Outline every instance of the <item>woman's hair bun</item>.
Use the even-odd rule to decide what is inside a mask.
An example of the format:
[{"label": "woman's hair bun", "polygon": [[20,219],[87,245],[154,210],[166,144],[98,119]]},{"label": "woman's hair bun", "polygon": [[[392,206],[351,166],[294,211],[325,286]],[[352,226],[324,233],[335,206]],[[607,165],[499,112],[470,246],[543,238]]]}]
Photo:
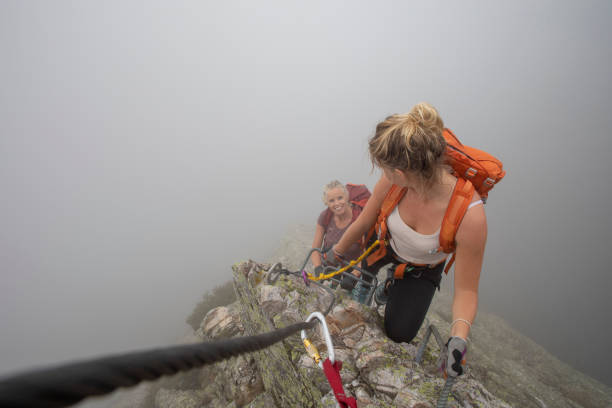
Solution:
[{"label": "woman's hair bun", "polygon": [[375,134],[369,141],[370,154],[373,164],[382,167],[416,172],[426,185],[430,183],[436,178],[438,168],[443,165],[446,143],[443,136],[444,124],[437,110],[430,103],[422,102],[414,106],[409,113],[391,115],[377,125]]}]

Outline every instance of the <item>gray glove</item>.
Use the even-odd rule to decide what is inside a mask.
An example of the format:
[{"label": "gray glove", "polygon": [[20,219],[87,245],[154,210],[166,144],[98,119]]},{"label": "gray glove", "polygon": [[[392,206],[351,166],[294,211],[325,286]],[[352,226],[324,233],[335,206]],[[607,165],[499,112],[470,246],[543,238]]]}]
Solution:
[{"label": "gray glove", "polygon": [[339,255],[335,254],[337,253],[333,250],[333,247],[332,247],[327,251],[323,254],[323,256],[324,262],[328,265],[336,267],[341,265],[342,259]]},{"label": "gray glove", "polygon": [[324,271],[324,269],[322,265],[318,265],[320,266],[316,266],[314,270],[314,275],[315,277],[319,277]]},{"label": "gray glove", "polygon": [[459,337],[453,336],[447,342],[442,351],[441,357],[442,359],[441,368],[446,376],[456,377],[462,375],[464,371],[462,365],[465,364],[464,357],[467,350],[467,344],[465,340]]}]

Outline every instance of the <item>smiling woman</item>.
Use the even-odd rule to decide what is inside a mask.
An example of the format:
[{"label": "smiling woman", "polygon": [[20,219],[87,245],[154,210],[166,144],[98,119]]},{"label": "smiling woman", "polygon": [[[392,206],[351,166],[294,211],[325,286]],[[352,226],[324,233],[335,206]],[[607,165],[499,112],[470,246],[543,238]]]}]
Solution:
[{"label": "smiling woman", "polygon": [[[349,192],[346,186],[335,179],[323,187],[323,202],[327,207],[318,217],[312,248],[329,248],[338,242],[342,236],[344,232],[357,217],[360,213],[362,208],[350,202],[349,196]],[[351,245],[346,254],[347,259],[354,259],[358,257],[360,253],[360,244],[357,242]],[[312,256],[312,262],[317,272],[322,268],[320,256],[318,252],[314,252]]]},{"label": "smiling woman", "polygon": [[[365,203],[370,196],[370,192],[365,185],[355,185],[351,184],[345,185],[335,179],[323,187],[323,202],[327,207],[318,217],[312,248],[319,248],[328,249],[339,242],[344,233],[357,218],[361,212]],[[362,242],[354,242],[348,249],[345,255],[346,259],[350,260],[358,258],[362,250]],[[319,275],[323,270],[321,258],[319,252],[313,252],[311,260],[315,268],[315,275]],[[352,289],[356,281],[349,279],[342,279],[342,287],[346,289]]]}]

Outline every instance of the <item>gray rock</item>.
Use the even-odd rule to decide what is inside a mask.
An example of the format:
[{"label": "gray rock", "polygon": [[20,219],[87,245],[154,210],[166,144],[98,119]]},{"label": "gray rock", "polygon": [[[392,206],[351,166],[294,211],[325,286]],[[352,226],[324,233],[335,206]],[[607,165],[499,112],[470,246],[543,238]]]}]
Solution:
[{"label": "gray rock", "polygon": [[236,402],[237,406],[243,406],[248,404],[264,391],[264,387],[262,379],[255,364],[253,356],[238,356],[228,369],[227,375],[229,379],[227,388],[229,392],[227,399]]},{"label": "gray rock", "polygon": [[242,326],[239,315],[238,313],[233,313],[232,306],[221,306],[213,309],[208,312],[200,325],[200,328],[204,338],[211,339],[215,339],[228,338],[242,332]]},{"label": "gray rock", "polygon": [[135,387],[124,391],[120,391],[123,395],[120,396],[116,402],[111,405],[114,408],[150,408],[147,404],[149,397],[154,391],[155,383],[148,382],[146,383],[142,383]]},{"label": "gray rock", "polygon": [[162,388],[157,393],[155,399],[155,408],[197,408],[202,406],[202,401],[198,394],[194,391],[167,389]]},{"label": "gray rock", "polygon": [[282,288],[274,286],[268,285],[263,285],[258,292],[259,301],[259,305],[265,314],[269,316],[275,316],[286,308],[286,302],[285,298],[287,293],[287,291]]},{"label": "gray rock", "polygon": [[[320,407],[321,395],[317,388],[305,377],[295,365],[287,348],[286,349],[282,341],[262,351],[254,353],[265,388],[279,405],[283,406]],[[259,303],[259,299],[270,299],[259,293],[261,289],[270,285],[259,285],[255,287],[248,284],[247,278],[249,270],[254,266],[252,262],[247,262],[234,265],[234,282],[237,295],[241,305],[241,318],[247,334],[256,334],[270,331],[276,328],[273,323],[270,315],[266,313]],[[272,295],[273,300],[277,301],[276,295]],[[266,293],[274,293],[270,291]]]},{"label": "gray rock", "polygon": [[423,399],[423,397],[416,392],[408,388],[404,388],[398,393],[393,401],[393,406],[399,408],[434,408],[431,404]]},{"label": "gray rock", "polygon": [[276,407],[274,400],[271,395],[267,392],[264,392],[260,394],[248,405],[248,408],[269,408]]},{"label": "gray rock", "polygon": [[321,406],[324,408],[334,408],[338,407],[338,405],[334,395],[332,391],[329,391],[328,393],[324,395],[321,401]]}]

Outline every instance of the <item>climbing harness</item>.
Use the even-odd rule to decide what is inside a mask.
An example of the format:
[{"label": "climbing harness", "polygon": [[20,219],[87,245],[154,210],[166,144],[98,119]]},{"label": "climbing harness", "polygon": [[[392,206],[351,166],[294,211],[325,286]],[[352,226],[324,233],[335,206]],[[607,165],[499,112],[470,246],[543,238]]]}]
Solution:
[{"label": "climbing harness", "polygon": [[345,394],[340,373],[342,366],[342,362],[335,359],[334,348],[324,316],[319,312],[312,312],[305,321],[310,323],[314,318],[320,322],[327,350],[328,357],[323,361],[315,345],[307,338],[305,330],[301,330],[301,337],[304,345],[309,355],[314,361],[323,371],[331,387],[339,407],[344,408],[358,408],[355,397],[349,397]]}]

